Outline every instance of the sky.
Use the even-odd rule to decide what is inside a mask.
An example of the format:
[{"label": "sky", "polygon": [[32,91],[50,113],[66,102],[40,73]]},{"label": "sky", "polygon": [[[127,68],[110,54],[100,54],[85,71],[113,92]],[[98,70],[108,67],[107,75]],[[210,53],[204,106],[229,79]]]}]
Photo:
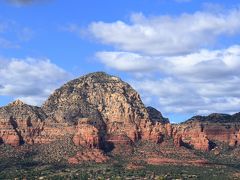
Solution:
[{"label": "sky", "polygon": [[18,98],[28,104],[40,106],[54,90],[70,80],[91,72],[102,71],[119,77],[128,83],[139,92],[145,105],[155,107],[173,122],[181,122],[195,115],[205,115],[213,113],[225,113],[232,114],[240,111],[240,18],[240,0],[205,1],[199,0],[92,0],[85,1],[73,0],[0,0],[0,106],[3,106]]}]

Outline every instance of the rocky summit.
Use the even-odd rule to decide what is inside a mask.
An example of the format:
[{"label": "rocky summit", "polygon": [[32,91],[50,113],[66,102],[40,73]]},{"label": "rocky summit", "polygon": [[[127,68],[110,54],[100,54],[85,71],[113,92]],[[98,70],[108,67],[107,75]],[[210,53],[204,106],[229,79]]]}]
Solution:
[{"label": "rocky summit", "polygon": [[74,165],[88,162],[101,163],[105,163],[110,161],[119,156],[123,159],[127,157],[128,167],[137,169],[142,167],[141,162],[152,165],[161,164],[177,164],[196,165],[211,164],[206,157],[198,154],[195,152],[213,153],[218,155],[223,152],[224,147],[229,147],[232,153],[228,153],[228,157],[233,157],[238,159],[238,151],[240,143],[240,118],[239,113],[233,115],[219,114],[212,114],[208,116],[196,116],[180,124],[170,124],[169,119],[162,116],[161,112],[152,107],[145,107],[139,95],[129,84],[114,76],[109,75],[103,72],[96,72],[81,77],[68,82],[58,89],[54,91],[41,107],[30,106],[18,100],[0,109],[0,157],[19,158],[24,154],[41,162],[63,162]]},{"label": "rocky summit", "polygon": [[142,102],[138,93],[128,84],[117,77],[109,75],[103,72],[96,73],[92,73],[71,81],[67,83],[55,91],[48,99],[41,108],[27,105],[18,100],[0,109],[1,125],[1,137],[3,143],[16,146],[24,143],[33,144],[49,143],[68,134],[73,135],[73,142],[77,145],[81,145],[89,147],[96,147],[104,149],[124,144],[131,144],[141,139],[159,142],[165,134],[170,136],[171,130],[169,122],[166,118],[163,118],[160,112],[153,108],[146,108]]}]

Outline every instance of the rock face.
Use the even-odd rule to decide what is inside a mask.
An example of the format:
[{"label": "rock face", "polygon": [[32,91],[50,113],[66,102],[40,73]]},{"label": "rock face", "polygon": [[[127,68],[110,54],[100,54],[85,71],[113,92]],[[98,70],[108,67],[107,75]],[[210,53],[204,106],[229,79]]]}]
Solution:
[{"label": "rock face", "polygon": [[99,130],[91,124],[91,120],[87,118],[82,118],[84,119],[80,119],[77,127],[77,131],[73,138],[73,140],[74,144],[78,146],[82,146],[90,148],[96,148],[100,147]]},{"label": "rock face", "polygon": [[22,102],[18,100],[4,107],[0,108],[0,137],[2,137],[4,143],[16,146],[20,144],[25,142],[30,144],[34,143],[33,142],[34,137],[38,136],[41,131],[43,128],[43,121],[46,117],[45,113],[39,108],[37,107],[27,105]]},{"label": "rock face", "polygon": [[161,113],[152,107],[146,108],[142,102],[138,93],[128,84],[116,77],[108,75],[102,72],[97,72],[78,78],[67,83],[53,93],[43,105],[42,108],[26,105],[20,101],[16,101],[0,109],[1,127],[0,136],[3,143],[11,144],[15,146],[23,143],[34,144],[50,143],[66,135],[73,135],[73,141],[76,145],[91,148],[104,148],[110,141],[116,147],[124,145],[130,146],[139,139],[152,141],[158,143],[160,142],[164,134],[168,135],[170,125],[167,119],[162,117]]},{"label": "rock face", "polygon": [[80,164],[84,162],[93,161],[97,163],[101,163],[106,162],[109,158],[100,151],[101,150],[95,149],[90,149],[90,150],[82,152],[78,152],[75,156],[68,159],[69,164]]},{"label": "rock face", "polygon": [[109,134],[107,138],[106,137],[105,149],[112,152],[112,154],[117,155],[128,155],[133,152],[133,144],[134,144],[132,140],[125,134],[119,134],[115,133],[113,134]]},{"label": "rock face", "polygon": [[188,143],[194,146],[195,149],[204,150],[209,150],[212,148],[213,142],[220,142],[225,143],[231,146],[238,146],[240,143],[239,135],[240,125],[240,118],[239,113],[233,115],[221,114],[213,113],[215,114],[211,114],[208,116],[195,116],[183,123],[174,127],[175,134],[181,134],[182,136],[183,141]]},{"label": "rock face", "polygon": [[162,139],[162,134],[166,134],[163,131],[163,127],[164,127],[163,125],[158,123],[154,125],[151,121],[149,121],[145,120],[147,121],[142,121],[140,125],[141,131],[141,139],[147,141],[151,141],[156,143],[160,143]]},{"label": "rock face", "polygon": [[17,146],[25,143],[28,144],[40,144],[49,143],[60,138],[65,135],[73,133],[74,127],[70,127],[63,123],[50,123],[46,120],[47,116],[41,108],[25,104],[18,100],[4,107],[0,108],[0,137],[3,143],[8,144],[13,146]]},{"label": "rock face", "polygon": [[[98,136],[93,139],[97,139],[103,143],[108,140],[109,135],[116,134],[129,137],[127,138],[134,142],[140,138],[140,133],[145,131],[141,129],[140,123],[144,120],[151,124],[148,111],[142,102],[138,93],[128,84],[116,77],[108,75],[102,72],[98,72],[87,75],[69,82],[54,92],[44,104],[42,108],[47,115],[52,121],[63,123],[67,123],[71,125],[82,124],[78,126],[78,133],[73,137],[76,144],[81,144],[90,137],[83,137],[84,135],[88,136],[94,132],[97,132]],[[85,118],[92,119],[88,124],[79,122],[78,121]],[[161,119],[159,121],[164,118],[158,116],[156,117]],[[89,129],[88,133],[85,131]]]},{"label": "rock face", "polygon": [[46,117],[45,113],[43,112],[41,108],[34,106],[32,106],[25,104],[19,100],[16,100],[8,105],[0,108],[0,114],[1,118],[5,119],[9,119],[11,118],[17,121],[23,125],[32,126],[30,125],[38,122],[42,122]]},{"label": "rock face", "polygon": [[93,73],[71,81],[55,91],[44,104],[43,107],[44,112],[50,117],[57,122],[67,122],[71,123],[73,122],[77,122],[79,118],[91,118],[98,121],[100,125],[105,124],[107,125],[115,122],[122,123],[136,123],[140,119],[147,119],[148,115],[147,111],[142,102],[138,93],[128,84],[124,82],[120,79],[116,77],[108,75],[102,72]]},{"label": "rock face", "polygon": [[164,118],[162,115],[162,113],[158,111],[158,110],[154,108],[149,106],[148,108],[147,106],[147,110],[150,118],[153,123],[157,123],[158,122],[163,124],[167,124],[170,123],[168,118]]},{"label": "rock face", "polygon": [[209,141],[206,135],[204,134],[206,133],[201,132],[199,133],[194,137],[193,136],[190,142],[190,145],[191,143],[194,147],[196,149],[204,151],[208,151],[210,150],[210,146]]},{"label": "rock face", "polygon": [[[208,116],[196,116],[192,118],[184,123],[176,125],[171,125],[168,119],[163,117],[159,111],[152,107],[145,107],[139,95],[130,85],[118,78],[102,72],[97,72],[86,75],[67,83],[55,91],[41,107],[30,106],[18,100],[4,107],[0,107],[0,142],[14,146],[18,146],[24,143],[31,144],[41,144],[50,143],[66,136],[71,136],[73,142],[76,146],[80,146],[89,149],[101,149],[109,151],[114,151],[116,154],[131,153],[134,148],[134,144],[138,141],[150,141],[156,144],[161,144],[165,138],[170,139],[172,138],[176,147],[184,146],[205,151],[210,151],[215,141],[223,142],[228,144],[233,147],[240,145],[240,113],[232,115],[220,114],[212,114]],[[80,161],[86,156],[78,156],[70,159],[71,163],[75,163]]]},{"label": "rock face", "polygon": [[179,148],[179,147],[183,146],[182,135],[181,134],[177,134],[174,138],[174,145]]}]

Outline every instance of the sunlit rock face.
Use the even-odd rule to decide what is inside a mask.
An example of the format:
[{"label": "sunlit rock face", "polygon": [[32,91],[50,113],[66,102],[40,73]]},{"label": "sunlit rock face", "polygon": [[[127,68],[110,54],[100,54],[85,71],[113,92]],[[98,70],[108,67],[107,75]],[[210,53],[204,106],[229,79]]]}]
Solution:
[{"label": "sunlit rock face", "polygon": [[[98,72],[96,73],[92,73],[69,82],[64,85],[55,91],[44,104],[42,108],[50,120],[56,122],[72,124],[80,124],[79,119],[89,118],[89,122],[85,123],[82,123],[78,129],[89,127],[89,131],[95,127],[98,131],[99,141],[103,141],[108,138],[110,134],[121,134],[130,138],[130,140],[134,142],[140,138],[139,133],[141,133],[140,124],[142,119],[146,120],[150,122],[148,111],[142,102],[138,93],[128,84],[124,82],[119,78],[102,72]],[[78,136],[80,138],[80,131]]]},{"label": "sunlit rock face", "polygon": [[233,147],[235,146],[239,146],[240,144],[240,138],[239,134],[240,126],[240,117],[239,113],[233,115],[221,114],[213,113],[215,114],[211,114],[208,116],[195,116],[183,123],[174,127],[174,132],[176,135],[181,134],[182,140],[187,143],[192,144],[195,149],[204,150],[209,150],[214,147],[213,143],[216,142],[220,142],[225,143]]},{"label": "sunlit rock face", "polygon": [[141,119],[148,119],[148,113],[142,102],[138,93],[128,84],[124,82],[120,79],[116,77],[100,72],[86,75],[71,81],[55,91],[44,104],[42,108],[46,114],[54,120],[58,122],[77,122],[79,118],[90,118],[95,119],[99,122],[101,121],[105,124],[109,124],[114,122],[125,123],[137,123]]},{"label": "sunlit rock face", "polygon": [[97,72],[86,75],[67,83],[55,91],[41,107],[30,106],[18,100],[0,109],[1,124],[0,131],[1,142],[15,146],[25,143],[30,144],[35,144],[50,143],[66,135],[72,135],[74,144],[80,146],[85,146],[89,148],[105,148],[110,141],[115,143],[116,147],[120,144],[124,144],[129,146],[140,139],[152,141],[158,143],[162,140],[164,134],[170,135],[171,126],[168,120],[162,116],[160,112],[153,108],[146,108],[142,102],[138,93],[128,84],[117,77],[101,72]]},{"label": "sunlit rock face", "polygon": [[15,146],[19,145],[23,143],[27,143],[31,144],[34,142],[34,138],[39,135],[43,128],[43,122],[46,117],[45,113],[39,107],[31,106],[25,104],[19,100],[17,100],[4,107],[0,108],[0,137],[3,137],[2,138],[3,143],[9,144]]},{"label": "sunlit rock face", "polygon": [[74,144],[89,149],[98,149],[111,150],[115,149],[116,154],[124,152],[132,153],[134,145],[137,141],[146,141],[158,144],[162,143],[166,139],[172,139],[176,147],[183,147],[192,148],[204,151],[208,151],[212,149],[215,141],[226,143],[233,147],[240,145],[240,114],[229,115],[221,114],[212,114],[208,116],[196,116],[185,122],[177,125],[172,125],[167,118],[164,118],[160,112],[152,107],[145,107],[138,93],[128,84],[117,77],[101,72],[95,72],[71,81],[54,91],[52,95],[48,98],[41,108],[25,104],[18,100],[4,107],[0,107],[0,144],[4,143],[14,146],[18,146],[22,144],[41,144],[50,143],[66,136],[70,136]]}]

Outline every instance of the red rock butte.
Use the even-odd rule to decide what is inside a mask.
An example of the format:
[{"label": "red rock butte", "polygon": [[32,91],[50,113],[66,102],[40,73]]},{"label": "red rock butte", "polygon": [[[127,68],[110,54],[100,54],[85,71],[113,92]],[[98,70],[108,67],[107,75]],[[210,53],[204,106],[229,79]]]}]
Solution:
[{"label": "red rock butte", "polygon": [[[171,125],[168,119],[163,117],[159,111],[151,107],[145,107],[139,95],[128,83],[124,82],[119,78],[102,72],[95,72],[73,80],[65,84],[54,92],[41,107],[30,106],[18,100],[4,107],[0,107],[0,143],[11,145],[15,147],[25,144],[45,144],[57,141],[67,135],[72,137],[72,141],[76,146],[80,146],[94,150],[90,153],[80,153],[68,160],[71,163],[76,163],[99,156],[96,162],[106,161],[108,159],[99,151],[112,151],[121,152],[122,147],[126,147],[130,152],[134,145],[139,141],[150,142],[161,145],[167,139],[172,139],[176,148],[186,147],[204,151],[208,151],[216,147],[215,141],[223,142],[229,144],[232,148],[240,145],[240,114],[231,115],[215,114],[208,116],[197,116],[183,123]],[[85,159],[85,154],[90,155]]]}]

